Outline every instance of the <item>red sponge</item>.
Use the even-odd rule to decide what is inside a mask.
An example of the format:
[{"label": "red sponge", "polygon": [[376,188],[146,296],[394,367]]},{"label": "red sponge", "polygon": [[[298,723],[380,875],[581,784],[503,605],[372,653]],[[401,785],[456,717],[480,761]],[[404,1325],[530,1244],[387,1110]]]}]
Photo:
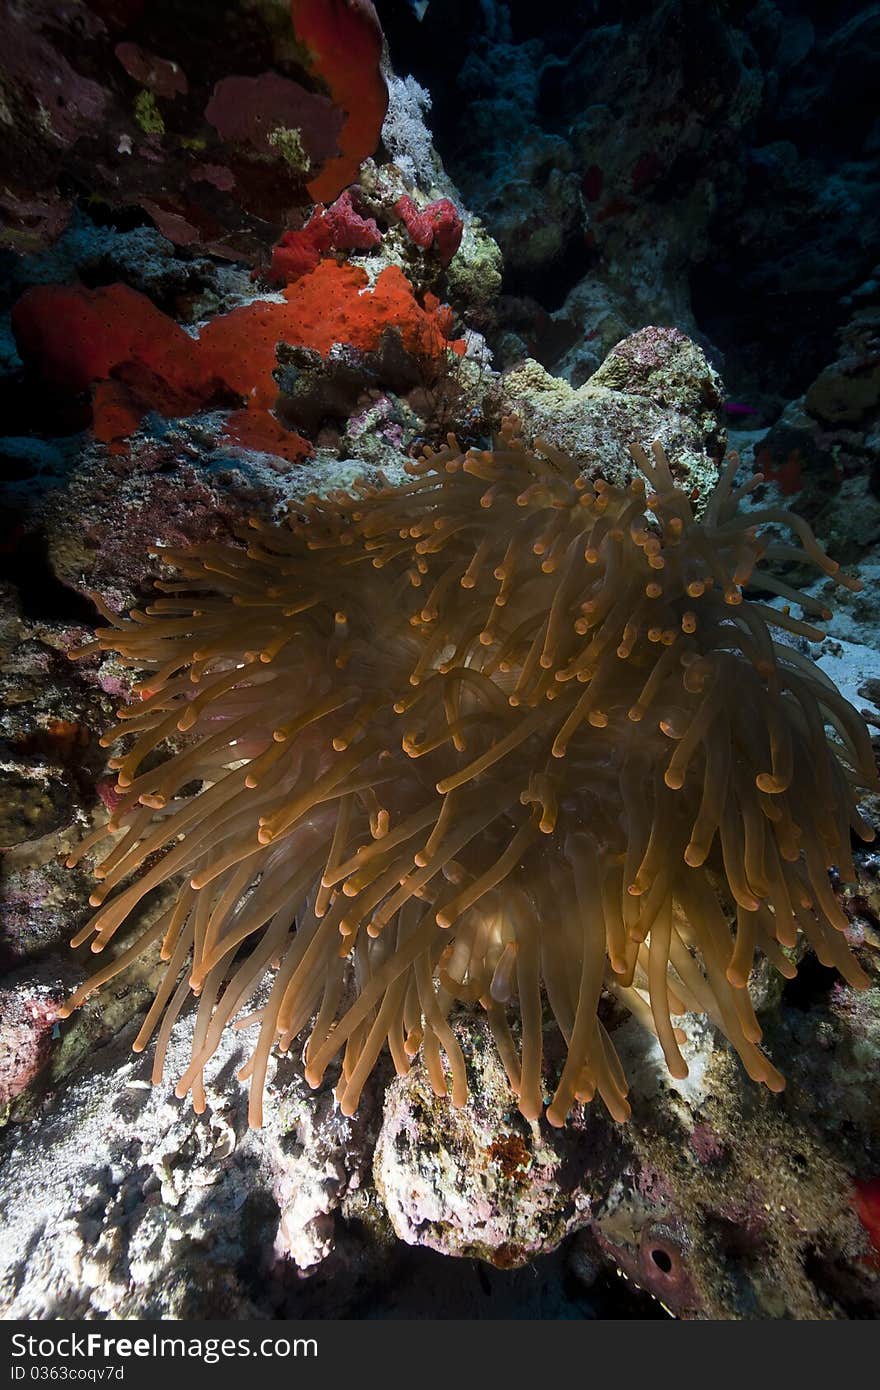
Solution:
[{"label": "red sponge", "polygon": [[330,201],[355,180],[361,164],[377,147],[388,103],[388,91],[380,67],[383,37],[376,11],[370,0],[291,0],[292,19],[297,36],[309,49],[314,72],[323,79],[334,102],[346,112],[346,120],[339,137],[339,155],[325,163],[308,187],[311,198],[317,202]]}]

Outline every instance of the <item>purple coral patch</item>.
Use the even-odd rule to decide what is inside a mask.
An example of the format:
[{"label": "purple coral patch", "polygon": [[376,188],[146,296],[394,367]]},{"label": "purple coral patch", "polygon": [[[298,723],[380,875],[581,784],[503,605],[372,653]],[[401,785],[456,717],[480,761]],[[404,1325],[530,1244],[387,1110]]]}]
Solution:
[{"label": "purple coral patch", "polygon": [[343,114],[328,98],[308,92],[296,82],[270,70],[254,77],[236,75],[223,78],[215,84],[212,95],[205,109],[205,117],[223,139],[249,145],[263,153],[276,153],[270,138],[277,129],[298,130],[305,154],[315,164],[321,164],[336,153],[338,136],[343,124]]},{"label": "purple coral patch", "polygon": [[171,99],[178,95],[186,95],[188,88],[187,78],[182,68],[176,62],[159,57],[134,42],[120,42],[115,49],[115,55],[129,76],[160,97]]},{"label": "purple coral patch", "polygon": [[32,990],[7,988],[0,991],[0,1105],[6,1104],[24,1091],[47,1060],[52,1028],[57,1016],[57,1007],[61,999]]}]

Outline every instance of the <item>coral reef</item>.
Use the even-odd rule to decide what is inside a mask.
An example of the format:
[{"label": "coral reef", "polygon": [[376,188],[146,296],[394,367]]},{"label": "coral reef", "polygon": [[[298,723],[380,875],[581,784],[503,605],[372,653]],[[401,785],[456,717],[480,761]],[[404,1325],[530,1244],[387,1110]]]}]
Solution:
[{"label": "coral reef", "polygon": [[12,325],[21,358],[50,388],[75,395],[92,386],[92,428],[96,439],[111,445],[132,435],[149,410],[171,417],[188,415],[211,404],[242,401],[253,418],[246,424],[239,414],[231,427],[233,439],[249,438],[253,447],[276,444],[272,451],[296,460],[311,453],[309,443],[294,433],[287,438],[270,411],[278,394],[274,374],[278,341],[326,353],[340,342],[362,352],[374,352],[387,335],[397,335],[404,353],[416,362],[430,364],[465,348],[461,340],[452,339],[452,314],[431,295],[420,306],[408,281],[396,266],[385,267],[369,290],[365,271],[326,260],[298,277],[277,300],[256,300],[210,320],[195,339],[144,296],[121,283],[99,288],[36,286],[19,298],[12,311]]},{"label": "coral reef", "polygon": [[[4,204],[7,220],[4,244],[25,251],[49,243],[64,226],[74,202],[83,194],[118,208],[140,207],[177,246],[194,246],[228,258],[251,260],[265,247],[266,224],[282,229],[288,206],[309,200],[309,187],[325,179],[332,200],[355,175],[358,161],[374,151],[384,111],[384,85],[378,65],[381,38],[372,8],[365,0],[332,8],[346,12],[351,63],[338,63],[326,41],[326,3],[292,3],[282,24],[269,23],[259,6],[236,2],[224,11],[224,41],[206,42],[206,15],[200,4],[167,3],[116,9],[96,2],[77,6],[30,5],[12,2],[4,8],[2,29],[7,56],[3,86],[6,131]],[[315,75],[323,79],[331,95],[311,90]],[[237,54],[247,71],[229,70]],[[295,45],[292,17],[302,43]],[[186,33],[199,37],[188,47]]]},{"label": "coral reef", "polygon": [[780,4],[772,0],[731,10],[671,0],[649,6],[606,3],[538,10],[523,0],[489,0],[476,7],[443,0],[430,6],[421,24],[388,17],[390,41],[406,44],[417,80],[432,93],[432,129],[450,175],[504,252],[508,281],[502,311],[510,326],[525,333],[530,354],[578,387],[618,339],[648,323],[675,324],[699,342],[713,342],[734,402],[745,403],[766,426],[826,365],[828,343],[847,317],[846,299],[873,272],[878,238],[880,166],[871,98],[878,64],[878,20],[871,5]]},{"label": "coral reef", "polygon": [[456,1109],[434,1095],[424,1068],[416,1067],[389,1087],[374,1162],[375,1183],[394,1230],[401,1240],[461,1258],[476,1257],[502,1269],[523,1265],[556,1248],[570,1231],[581,1228],[589,1210],[596,1159],[596,1127],[580,1116],[562,1129],[526,1125],[516,1110],[516,1099],[486,1023],[460,1020],[455,1033],[472,1079],[469,1103]]},{"label": "coral reef", "polygon": [[503,375],[501,386],[502,405],[520,415],[528,431],[566,452],[581,457],[599,456],[601,475],[620,484],[630,481],[634,468],[625,442],[660,443],[671,459],[677,481],[687,480],[705,495],[717,478],[717,460],[723,449],[726,436],[718,415],[723,393],[720,379],[700,348],[677,329],[641,329],[617,345],[587,383],[575,390],[564,378],[554,377],[534,359],[527,359]]}]

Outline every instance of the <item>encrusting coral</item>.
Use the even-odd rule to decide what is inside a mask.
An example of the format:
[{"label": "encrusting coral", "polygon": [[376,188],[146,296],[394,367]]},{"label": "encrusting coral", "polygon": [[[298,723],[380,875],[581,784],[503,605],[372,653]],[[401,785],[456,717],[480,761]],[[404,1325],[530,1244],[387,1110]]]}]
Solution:
[{"label": "encrusting coral", "polygon": [[[855,988],[867,982],[843,935],[847,924],[826,871],[853,877],[850,832],[873,837],[856,808],[856,789],[877,784],[871,746],[864,722],[813,662],[772,632],[818,637],[812,624],[759,600],[769,592],[823,617],[830,615],[758,564],[804,562],[852,588],[800,518],[774,507],[742,512],[739,503],[761,476],[735,488],[738,460],[732,456],[698,520],[660,448],[631,450],[641,474],[625,490],[581,476],[578,464],[541,441],[528,448],[509,419],[492,450],[461,450],[456,440],[408,465],[410,482],[309,497],[282,526],[257,523],[241,548],[210,543],[167,555],[179,573],[144,612],[114,615],[80,656],[113,650],[146,675],[104,744],[135,736],[130,750],[113,758],[120,800],[108,823],[79,845],[74,861],[111,835],[114,845],[96,869],[95,916],[73,939],[102,952],[151,889],[182,878],[176,900],[67,1000],[65,1015],[157,941],[167,967],[134,1049],[158,1034],[153,1078],[160,1078],[170,1030],[191,994],[198,997],[190,1064],[176,1091],[204,1107],[203,1071],[226,1025],[260,1028],[250,1062],[250,1121],[259,1125],[268,1059],[312,1023],[304,1064],[312,1086],[344,1050],[336,1096],[350,1114],[386,1042],[399,1074],[420,1051],[435,1091],[462,1105],[468,1093],[464,1058],[448,1019],[455,1001],[482,1005],[524,1116],[542,1113],[543,995],[565,1039],[568,1054],[545,1114],[554,1126],[597,1092],[618,1121],[628,1117],[627,1084],[599,1005],[608,990],[657,1036],[673,1077],[687,1074],[673,1017],[695,1010],[723,1030],[752,1078],[777,1091],[785,1082],[764,1052],[747,985],[757,949],[787,978],[798,933]],[[262,1008],[240,1015],[265,978],[272,983]]]}]

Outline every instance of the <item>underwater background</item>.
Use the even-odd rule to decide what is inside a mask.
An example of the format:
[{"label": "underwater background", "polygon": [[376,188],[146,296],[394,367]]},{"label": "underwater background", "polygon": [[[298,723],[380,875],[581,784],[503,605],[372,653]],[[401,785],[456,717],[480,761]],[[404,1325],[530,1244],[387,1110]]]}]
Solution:
[{"label": "underwater background", "polygon": [[[508,415],[599,477],[625,477],[630,443],[660,443],[695,496],[713,485],[728,448],[763,479],[756,501],[794,509],[862,589],[835,591],[829,637],[801,644],[877,732],[880,718],[880,10],[856,0],[658,0],[653,4],[583,0],[153,0],[2,0],[0,7],[0,851],[0,1312],[7,1318],[875,1318],[880,1310],[880,855],[860,843],[854,883],[832,881],[869,988],[857,993],[806,949],[793,980],[759,969],[750,987],[768,1049],[789,1080],[782,1097],[751,1084],[722,1036],[703,1018],[687,1029],[688,1078],[670,1078],[654,1041],[618,1008],[606,1020],[630,1077],[631,1121],[615,1125],[597,1100],[559,1129],[523,1118],[479,1013],[461,1022],[472,1097],[460,1111],[434,1095],[420,1063],[400,1078],[384,1054],[353,1117],[340,1113],[329,1082],[310,1090],[295,1046],[270,1069],[263,1129],[248,1130],[240,1034],[225,1035],[207,1075],[205,1114],[174,1098],[173,1081],[186,1066],[185,1019],[169,1044],[167,1081],[151,1089],[149,1061],[130,1050],[157,983],[156,954],[139,959],[68,1021],[58,1011],[90,967],[68,943],[90,916],[88,863],[65,867],[75,845],[119,800],[100,737],[131,693],[133,674],[111,651],[69,661],[107,617],[148,603],[167,548],[232,540],[252,517],[265,524],[357,479],[403,481],[403,463],[454,433],[464,447],[487,448]],[[869,823],[880,824],[876,794],[862,802]]]}]

